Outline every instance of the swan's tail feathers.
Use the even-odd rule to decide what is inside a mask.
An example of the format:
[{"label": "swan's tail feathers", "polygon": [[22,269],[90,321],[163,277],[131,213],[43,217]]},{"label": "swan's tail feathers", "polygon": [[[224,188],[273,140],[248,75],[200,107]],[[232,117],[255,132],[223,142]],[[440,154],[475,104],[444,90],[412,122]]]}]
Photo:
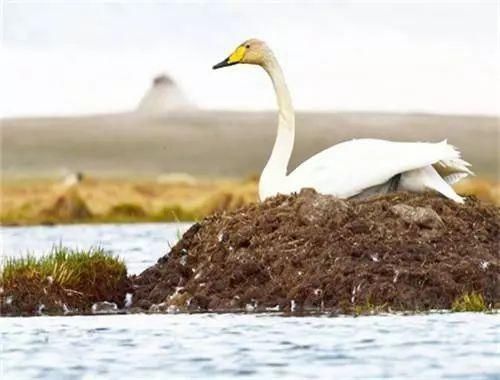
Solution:
[{"label": "swan's tail feathers", "polygon": [[444,181],[450,185],[452,185],[460,181],[470,175],[469,174],[469,173],[460,172],[456,172],[443,177]]},{"label": "swan's tail feathers", "polygon": [[439,144],[446,150],[445,157],[437,162],[433,165],[434,169],[438,172],[441,177],[443,177],[448,184],[453,184],[470,175],[475,175],[470,169],[471,164],[461,158],[461,155],[457,148],[449,144],[445,140]]},{"label": "swan's tail feathers", "polygon": [[458,158],[454,159],[449,159],[441,160],[436,163],[436,166],[442,168],[451,172],[461,172],[466,173],[471,175],[475,174],[468,168],[472,165],[471,164],[462,159]]},{"label": "swan's tail feathers", "polygon": [[[427,190],[433,190],[438,192],[448,198],[453,200],[458,203],[464,203],[463,198],[459,196],[445,179],[438,172],[433,166],[427,166],[422,168],[403,173],[400,184],[402,189],[411,191],[420,192]],[[455,175],[454,173],[449,175]]]},{"label": "swan's tail feathers", "polygon": [[463,198],[458,195],[453,189],[447,181],[437,172],[433,166],[428,166],[421,169],[419,169],[423,185],[428,189],[437,191],[448,198],[453,200],[458,203],[464,203]]}]

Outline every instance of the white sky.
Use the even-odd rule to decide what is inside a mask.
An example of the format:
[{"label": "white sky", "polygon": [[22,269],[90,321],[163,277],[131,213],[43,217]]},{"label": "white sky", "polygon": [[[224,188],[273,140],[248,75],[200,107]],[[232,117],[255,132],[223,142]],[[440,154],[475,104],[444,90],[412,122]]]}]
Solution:
[{"label": "white sky", "polygon": [[156,74],[166,72],[172,75],[195,103],[203,108],[270,109],[276,107],[271,85],[264,72],[248,65],[212,71],[211,66],[227,56],[236,45],[250,37],[265,39],[275,52],[284,70],[296,108],[311,110],[365,110],[476,114],[498,114],[500,102],[500,23],[499,1],[348,1],[275,3],[253,2],[200,2],[192,3],[149,1],[19,1],[0,0],[3,5],[2,30],[3,49],[0,53],[0,116],[76,114],[118,111],[134,108]]}]

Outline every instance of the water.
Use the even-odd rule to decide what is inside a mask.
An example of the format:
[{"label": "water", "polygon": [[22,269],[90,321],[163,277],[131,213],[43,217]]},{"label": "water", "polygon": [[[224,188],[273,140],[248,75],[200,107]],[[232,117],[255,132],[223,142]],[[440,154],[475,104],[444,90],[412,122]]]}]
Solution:
[{"label": "water", "polygon": [[87,378],[131,379],[220,378],[268,379],[277,377],[298,379],[371,378],[406,378],[435,379],[444,377],[468,379],[479,378],[500,379],[500,319],[498,315],[458,314],[411,316],[342,317],[338,318],[314,317],[285,317],[265,315],[206,315],[124,315],[120,316],[5,318],[1,320],[3,379],[68,379]]},{"label": "water", "polygon": [[190,225],[185,223],[172,223],[164,224],[147,223],[143,224],[122,224],[84,225],[16,227],[1,227],[2,247],[2,256],[17,256],[28,253],[38,256],[48,252],[55,245],[62,245],[67,247],[85,249],[98,246],[110,251],[118,255],[125,260],[129,273],[134,274],[140,273],[144,269],[155,263],[157,259],[169,251],[169,247],[176,243],[178,238]]},{"label": "water", "polygon": [[[0,379],[154,379],[231,378],[254,379],[288,378],[292,379],[405,378],[431,379],[444,378],[479,379],[500,379],[500,314],[453,314],[434,313],[420,316],[330,317],[287,317],[275,315],[230,314],[176,315],[136,315],[11,318],[0,318],[1,345],[0,350]],[[138,273],[167,251],[168,243],[173,244],[177,236],[187,225],[144,224],[140,225],[98,225],[47,227],[2,228],[3,254],[18,255],[28,251],[38,255],[48,250],[54,244],[83,248],[98,244],[122,256],[133,273]]]}]

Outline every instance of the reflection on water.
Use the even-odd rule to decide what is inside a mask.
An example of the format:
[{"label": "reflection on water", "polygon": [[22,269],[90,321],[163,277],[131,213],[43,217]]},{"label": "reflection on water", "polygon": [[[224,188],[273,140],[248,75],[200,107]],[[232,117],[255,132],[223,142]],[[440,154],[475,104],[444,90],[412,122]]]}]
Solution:
[{"label": "reflection on water", "polygon": [[384,316],[351,318],[303,317],[285,317],[266,315],[122,315],[116,316],[7,318],[1,319],[3,379],[53,379],[98,378],[115,379],[230,378],[239,377],[247,379],[292,378],[297,379],[372,378],[376,377],[433,379],[448,377],[496,379],[500,377],[500,315],[463,314],[438,314],[419,316]]},{"label": "reflection on water", "polygon": [[[250,379],[289,378],[297,379],[312,378],[408,378],[431,379],[446,377],[469,379],[500,379],[500,315],[460,313],[412,316],[340,317],[284,317],[273,315],[218,314],[214,315],[128,315],[71,317],[0,318],[1,343],[0,374],[2,379],[112,379],[239,378]],[[131,273],[137,273],[156,261],[188,226],[177,224],[137,224],[133,225],[81,225],[50,227],[1,228],[3,254],[13,256],[28,252],[38,255],[48,251],[53,244],[83,248],[98,245],[110,250],[124,258]]]}]

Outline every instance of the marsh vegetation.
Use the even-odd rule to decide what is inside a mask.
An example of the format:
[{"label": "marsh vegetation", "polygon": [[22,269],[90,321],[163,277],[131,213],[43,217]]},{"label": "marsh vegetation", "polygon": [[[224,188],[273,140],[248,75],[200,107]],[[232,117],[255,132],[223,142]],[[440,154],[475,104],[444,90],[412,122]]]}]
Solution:
[{"label": "marsh vegetation", "polygon": [[[73,187],[67,188],[58,181],[53,179],[10,180],[3,183],[2,188],[0,223],[4,225],[23,225],[77,223],[117,223],[197,221],[217,211],[230,211],[257,201],[257,177],[238,180],[224,179],[215,180],[193,179],[189,182],[179,180],[164,182],[151,179],[111,179],[90,177]],[[500,185],[484,179],[472,179],[458,184],[455,188],[461,195],[474,196],[489,203],[500,205]]]},{"label": "marsh vegetation", "polygon": [[77,185],[67,188],[57,180],[39,179],[5,181],[2,185],[2,193],[0,222],[5,225],[23,225],[73,223],[106,223],[195,221],[217,211],[232,210],[257,200],[257,182],[252,178],[241,180],[197,180],[193,182],[180,181],[174,182],[163,182],[151,179],[109,179],[87,178]]},{"label": "marsh vegetation", "polygon": [[51,252],[40,258],[28,255],[19,258],[5,258],[2,264],[0,276],[0,284],[1,288],[0,301],[1,314],[28,315],[34,315],[44,313],[52,314],[83,313],[89,312],[93,302],[108,301],[123,305],[125,292],[129,287],[126,266],[122,260],[99,248],[87,250],[73,250],[59,246],[53,248]]}]

